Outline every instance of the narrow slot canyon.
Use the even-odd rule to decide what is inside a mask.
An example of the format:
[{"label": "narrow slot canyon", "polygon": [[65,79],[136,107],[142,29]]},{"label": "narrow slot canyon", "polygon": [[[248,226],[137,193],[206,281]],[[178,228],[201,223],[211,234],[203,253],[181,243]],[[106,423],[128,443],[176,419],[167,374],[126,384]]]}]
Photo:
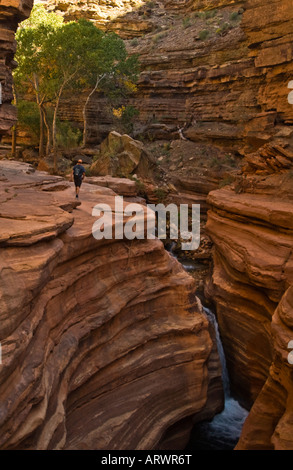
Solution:
[{"label": "narrow slot canyon", "polygon": [[[3,0],[0,5],[0,320],[0,450],[46,450],[181,451],[195,453],[202,450],[292,450],[293,342],[293,99],[293,10],[290,0],[249,0],[119,1]],[[62,58],[68,70],[58,63],[58,50],[74,50],[76,41],[65,31],[69,28],[88,36],[89,55],[84,52],[85,71],[79,56],[70,62],[67,52]],[[149,205],[164,206],[167,236],[148,237]],[[196,227],[192,206],[200,207],[200,239],[196,249],[182,249]],[[111,236],[97,239],[93,223],[108,212],[112,213],[108,226]],[[81,164],[84,172],[78,191],[72,169]],[[133,232],[142,227],[139,237],[128,237],[127,226]],[[47,54],[56,32],[55,50]],[[179,232],[171,237],[175,218]],[[106,46],[97,50],[93,38]],[[65,74],[58,89],[59,71]],[[27,46],[36,30],[40,35]],[[174,208],[174,220],[165,215]],[[95,80],[89,81],[91,63]],[[183,205],[188,208],[185,226]],[[116,45],[120,58],[114,57]]]}]

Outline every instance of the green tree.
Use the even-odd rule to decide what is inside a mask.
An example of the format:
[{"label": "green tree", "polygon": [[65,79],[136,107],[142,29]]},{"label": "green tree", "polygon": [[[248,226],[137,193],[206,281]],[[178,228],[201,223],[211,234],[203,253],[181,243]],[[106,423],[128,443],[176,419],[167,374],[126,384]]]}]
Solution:
[{"label": "green tree", "polygon": [[40,117],[39,150],[40,157],[44,154],[44,134],[45,126],[47,129],[47,147],[49,146],[50,138],[50,130],[46,114],[46,103],[50,101],[51,97],[48,89],[46,64],[47,60],[44,49],[44,45],[50,42],[57,29],[61,27],[63,20],[62,18],[53,13],[47,13],[42,5],[38,5],[33,8],[30,18],[22,22],[16,34],[17,46],[16,59],[18,66],[14,73],[14,78],[16,95],[29,93],[33,94],[38,107]]},{"label": "green tree", "polygon": [[[134,91],[139,69],[138,61],[136,56],[128,57],[124,43],[115,33],[107,34],[99,30],[89,21],[82,19],[77,22],[64,23],[62,18],[53,13],[47,13],[43,6],[37,5],[33,10],[31,17],[22,23],[17,33],[16,37],[18,44],[16,59],[19,65],[14,74],[16,88],[19,94],[33,93],[39,110],[40,122],[40,132],[39,153],[41,157],[44,152],[44,137],[46,128],[47,137],[46,154],[52,148],[54,156],[54,166],[57,167],[57,134],[58,114],[62,97],[65,91],[88,91],[83,108],[83,143],[86,144],[87,130],[87,108],[92,96],[98,89],[106,94],[112,100],[118,97],[124,96]],[[47,112],[48,106],[53,110],[51,123]]]},{"label": "green tree", "polygon": [[128,96],[136,90],[135,82],[137,82],[139,71],[139,63],[137,55],[128,56],[124,42],[119,36],[114,33],[104,33],[96,28],[90,22],[86,22],[88,29],[87,45],[83,58],[83,62],[85,69],[84,73],[80,82],[82,86],[88,90],[83,108],[83,145],[86,146],[88,127],[87,111],[91,99],[96,91],[102,92],[107,96],[110,101],[114,102],[118,99]]},{"label": "green tree", "polygon": [[49,59],[50,65],[47,70],[47,82],[50,84],[51,94],[54,98],[54,110],[52,128],[52,139],[54,156],[56,155],[57,119],[62,96],[65,91],[73,89],[77,87],[79,83],[86,83],[84,78],[88,71],[87,65],[90,65],[86,59],[88,54],[87,49],[92,47],[92,28],[96,29],[93,24],[85,20],[80,20],[77,22],[72,22],[64,24],[56,31],[54,36],[50,42],[46,43],[44,50],[47,58]]}]

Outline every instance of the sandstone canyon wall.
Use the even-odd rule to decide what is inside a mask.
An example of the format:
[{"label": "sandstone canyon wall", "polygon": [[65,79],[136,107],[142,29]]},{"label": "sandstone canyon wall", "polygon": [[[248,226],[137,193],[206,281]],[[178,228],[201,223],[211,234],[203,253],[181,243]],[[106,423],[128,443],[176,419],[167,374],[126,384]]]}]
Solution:
[{"label": "sandstone canyon wall", "polygon": [[[186,16],[203,7],[223,9],[223,14],[227,6],[233,11],[243,11],[241,22],[223,35],[211,36],[202,42],[190,27],[182,31],[181,38],[168,42],[166,37],[152,54],[144,52],[141,59],[143,70],[141,77],[139,99],[145,104],[141,110],[141,117],[146,123],[153,112],[159,123],[165,124],[156,133],[166,135],[179,124],[183,127],[188,124],[184,135],[193,141],[204,140],[239,150],[257,147],[268,141],[274,136],[281,137],[287,124],[292,124],[293,112],[286,99],[288,92],[288,84],[292,77],[293,70],[292,59],[292,6],[289,0],[266,2],[252,1],[243,2],[186,2]],[[212,26],[206,22],[201,27],[211,31]],[[175,7],[176,2],[167,2],[166,7]]]},{"label": "sandstone canyon wall", "polygon": [[[183,128],[185,137],[195,142],[204,141],[229,148],[241,153],[258,147],[274,138],[282,139],[292,134],[287,127],[293,120],[293,111],[285,98],[288,91],[287,85],[292,78],[292,10],[290,0],[277,0],[269,1],[247,0],[181,1],[135,2],[128,11],[123,2],[109,5],[107,22],[104,2],[95,2],[95,13],[91,4],[48,0],[48,8],[64,15],[67,20],[84,16],[93,20],[99,27],[115,31],[125,39],[130,53],[138,53],[141,61],[141,74],[137,93],[132,102],[141,111],[136,124],[136,132],[156,138],[179,139],[178,128]],[[112,125],[111,116],[106,113],[104,100],[97,93],[89,109],[90,120],[89,141],[98,142],[106,135]],[[81,106],[69,97],[64,102],[62,116],[77,123],[81,122]],[[203,11],[206,16],[196,17],[198,11]],[[209,17],[207,12],[216,12],[215,17]],[[203,30],[207,35],[206,39],[201,37]],[[155,4],[153,8],[148,7],[151,2]]]},{"label": "sandstone canyon wall", "polygon": [[23,20],[29,16],[33,4],[33,0],[1,0],[0,7],[0,84],[1,88],[0,113],[0,137],[8,131],[12,127],[16,120],[16,110],[10,105],[13,97],[12,92],[12,71],[16,64],[14,62],[14,55],[16,48],[16,44],[14,36],[19,22]]},{"label": "sandstone canyon wall", "polygon": [[[1,160],[1,285],[0,290],[2,363],[0,367],[1,413],[0,411],[1,449],[152,449],[164,445],[164,438],[172,439],[168,429],[180,421],[185,422],[185,430],[190,431],[192,416],[203,412],[210,417],[223,406],[219,360],[211,339],[208,321],[196,298],[194,281],[165,250],[160,240],[96,240],[92,234],[92,208],[97,203],[107,203],[114,208],[115,193],[110,189],[84,183],[82,205],[75,201],[73,185],[61,178],[34,171],[29,165]],[[181,445],[177,438],[175,446]]]},{"label": "sandstone canyon wall", "polygon": [[293,245],[292,218],[293,209],[292,190],[292,169],[275,171],[271,168],[272,155],[285,158],[292,168],[293,154],[281,148],[276,148],[267,150],[267,171],[264,166],[258,177],[254,172],[245,174],[241,184],[210,192],[208,199],[211,209],[208,214],[207,230],[214,243],[213,266],[212,276],[205,290],[215,304],[229,368],[233,391],[242,403],[253,406],[245,425],[237,449],[292,449],[292,407],[293,369],[288,360],[288,343],[293,339],[292,318]]},{"label": "sandstone canyon wall", "polygon": [[247,9],[243,17],[243,24],[249,43],[249,57],[254,71],[247,83],[254,83],[256,94],[252,101],[259,106],[260,114],[251,120],[252,127],[247,135],[256,147],[270,141],[257,151],[245,155],[242,176],[231,188],[210,192],[208,199],[211,209],[208,216],[207,229],[214,243],[213,272],[206,291],[215,303],[226,352],[234,392],[245,405],[254,404],[245,425],[237,449],[292,449],[292,397],[293,383],[292,366],[288,360],[288,343],[293,339],[291,294],[292,278],[292,214],[293,210],[291,190],[293,156],[292,151],[292,109],[287,100],[288,90],[287,86],[292,77],[292,36],[293,14],[290,2],[255,2],[246,3]]},{"label": "sandstone canyon wall", "polygon": [[[159,243],[112,243],[95,245],[90,233],[90,206],[97,194],[108,203],[114,195],[102,189],[88,189],[86,206],[81,209],[68,202],[70,189],[64,182],[38,175],[22,176],[19,186],[3,193],[3,219],[14,235],[4,226],[1,242],[7,254],[3,268],[6,278],[3,306],[6,313],[4,359],[11,359],[2,378],[9,406],[3,408],[2,448],[78,448],[131,446],[137,448],[163,447],[169,426],[194,414],[211,415],[222,406],[219,391],[219,366],[213,352],[206,319],[190,299],[193,291],[192,281],[166,253]],[[142,70],[138,94],[133,102],[140,110],[139,129],[155,138],[178,138],[178,128],[183,128],[185,137],[192,142],[201,141],[233,149],[244,156],[246,168],[235,186],[211,192],[208,198],[209,210],[207,229],[214,244],[213,272],[205,291],[215,305],[227,358],[233,392],[246,407],[252,406],[237,449],[292,449],[292,367],[288,362],[288,342],[293,340],[292,309],[292,148],[293,108],[287,102],[288,84],[293,76],[292,37],[293,12],[290,0],[196,1],[157,1],[158,9],[149,11],[144,1],[128,12],[124,2],[120,2],[121,14],[107,20],[105,9],[99,16],[96,9],[103,2],[84,3],[81,12],[77,3],[49,2],[50,9],[62,11],[69,20],[82,15],[92,19],[94,7],[96,24],[117,31],[128,41],[129,51],[141,53]],[[237,9],[242,19],[224,34],[210,33],[208,40],[200,41],[198,26],[182,27],[178,32],[170,25],[179,24],[177,15],[191,16],[198,9],[213,9],[228,15]],[[103,99],[97,94],[91,108],[91,140],[96,143],[110,129],[111,121],[103,112]],[[41,205],[40,211],[23,219],[19,211],[8,217],[14,202],[21,199],[27,212],[26,199],[36,192]],[[70,97],[63,102],[62,117],[80,122],[80,105]],[[86,304],[88,316],[73,290],[91,291]],[[117,411],[106,406],[119,396],[125,403]],[[56,220],[44,209],[52,206],[59,212]],[[21,289],[18,299],[10,286],[17,281]],[[13,171],[12,166],[3,176],[8,185]],[[163,387],[179,377],[172,390]],[[153,41],[158,32],[165,34],[163,40]],[[130,294],[123,284],[136,287]],[[175,396],[176,410],[168,399]],[[177,312],[171,307],[176,296]],[[162,370],[162,357],[169,365]],[[200,23],[202,29],[213,23]],[[272,145],[256,151],[267,142]],[[133,324],[133,313],[140,320]],[[138,38],[138,44],[131,43],[132,38]]]},{"label": "sandstone canyon wall", "polygon": [[[99,201],[113,206],[116,194],[110,189],[84,183],[82,205],[76,201],[72,184],[62,178],[35,171],[30,165],[1,160],[0,188],[1,216],[0,234],[1,276],[0,301],[1,322],[0,331],[1,354],[0,375],[1,404],[0,419],[0,449],[139,449],[168,448],[171,444],[177,448],[185,444],[193,422],[203,414],[210,417],[223,407],[220,364],[209,323],[195,295],[195,282],[166,251],[160,240],[129,240],[97,241],[92,234],[92,208]],[[14,34],[18,22],[28,16],[32,4],[28,2],[1,2],[1,56],[1,81],[4,90],[0,124],[2,134],[15,122],[15,113],[11,105],[11,71],[15,47]]]}]

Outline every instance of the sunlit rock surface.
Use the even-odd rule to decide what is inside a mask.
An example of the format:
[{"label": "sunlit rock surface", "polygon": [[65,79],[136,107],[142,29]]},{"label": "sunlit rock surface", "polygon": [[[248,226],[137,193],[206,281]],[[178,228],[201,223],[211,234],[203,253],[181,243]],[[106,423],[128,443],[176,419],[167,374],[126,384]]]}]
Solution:
[{"label": "sunlit rock surface", "polygon": [[96,240],[92,234],[93,221],[92,209],[99,201],[114,207],[116,193],[109,188],[97,186],[94,181],[82,185],[80,202],[76,201],[73,184],[61,178],[34,171],[29,165],[1,160],[0,215],[1,219],[0,234],[1,278],[0,293],[0,336],[3,362],[0,367],[0,445],[2,449],[151,449],[164,445],[164,435],[169,443],[173,434],[167,431],[179,422],[190,421],[179,441],[186,443],[192,423],[191,419],[199,413],[211,416],[223,406],[219,359],[213,345],[207,319],[194,294],[195,282],[166,251],[160,240]]},{"label": "sunlit rock surface", "polygon": [[[95,1],[95,8],[107,10],[108,16],[99,18],[92,9],[92,4],[74,1],[68,2],[49,0],[47,4],[49,9],[63,14],[66,19],[85,17],[94,21],[99,27],[116,32],[125,39],[130,53],[138,53],[141,64],[141,73],[138,85],[138,92],[133,98],[133,104],[140,112],[135,126],[138,134],[142,132],[154,138],[167,139],[177,139],[181,128],[186,139],[193,141],[206,141],[243,152],[251,151],[268,142],[274,137],[282,140],[293,121],[293,111],[287,100],[289,82],[292,78],[293,71],[292,30],[293,16],[291,0],[250,0],[236,1],[232,0],[202,1],[177,1],[133,2],[126,9],[126,2],[115,2],[115,6]],[[103,98],[97,92],[88,107],[89,119],[89,142],[100,142],[108,133],[112,124],[111,116],[107,113]],[[81,105],[75,100],[68,97],[63,100],[62,118],[82,123]],[[214,17],[208,16],[208,12],[216,12]],[[206,16],[194,16],[202,11]],[[203,31],[208,35],[202,39]]]}]

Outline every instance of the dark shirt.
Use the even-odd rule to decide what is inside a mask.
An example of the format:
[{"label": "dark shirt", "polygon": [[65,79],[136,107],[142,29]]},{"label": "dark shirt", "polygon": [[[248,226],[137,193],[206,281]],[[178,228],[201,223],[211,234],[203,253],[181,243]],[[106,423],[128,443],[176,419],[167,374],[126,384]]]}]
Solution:
[{"label": "dark shirt", "polygon": [[78,179],[82,179],[83,174],[85,174],[85,169],[82,165],[78,164],[73,167],[73,172],[74,178]]}]

